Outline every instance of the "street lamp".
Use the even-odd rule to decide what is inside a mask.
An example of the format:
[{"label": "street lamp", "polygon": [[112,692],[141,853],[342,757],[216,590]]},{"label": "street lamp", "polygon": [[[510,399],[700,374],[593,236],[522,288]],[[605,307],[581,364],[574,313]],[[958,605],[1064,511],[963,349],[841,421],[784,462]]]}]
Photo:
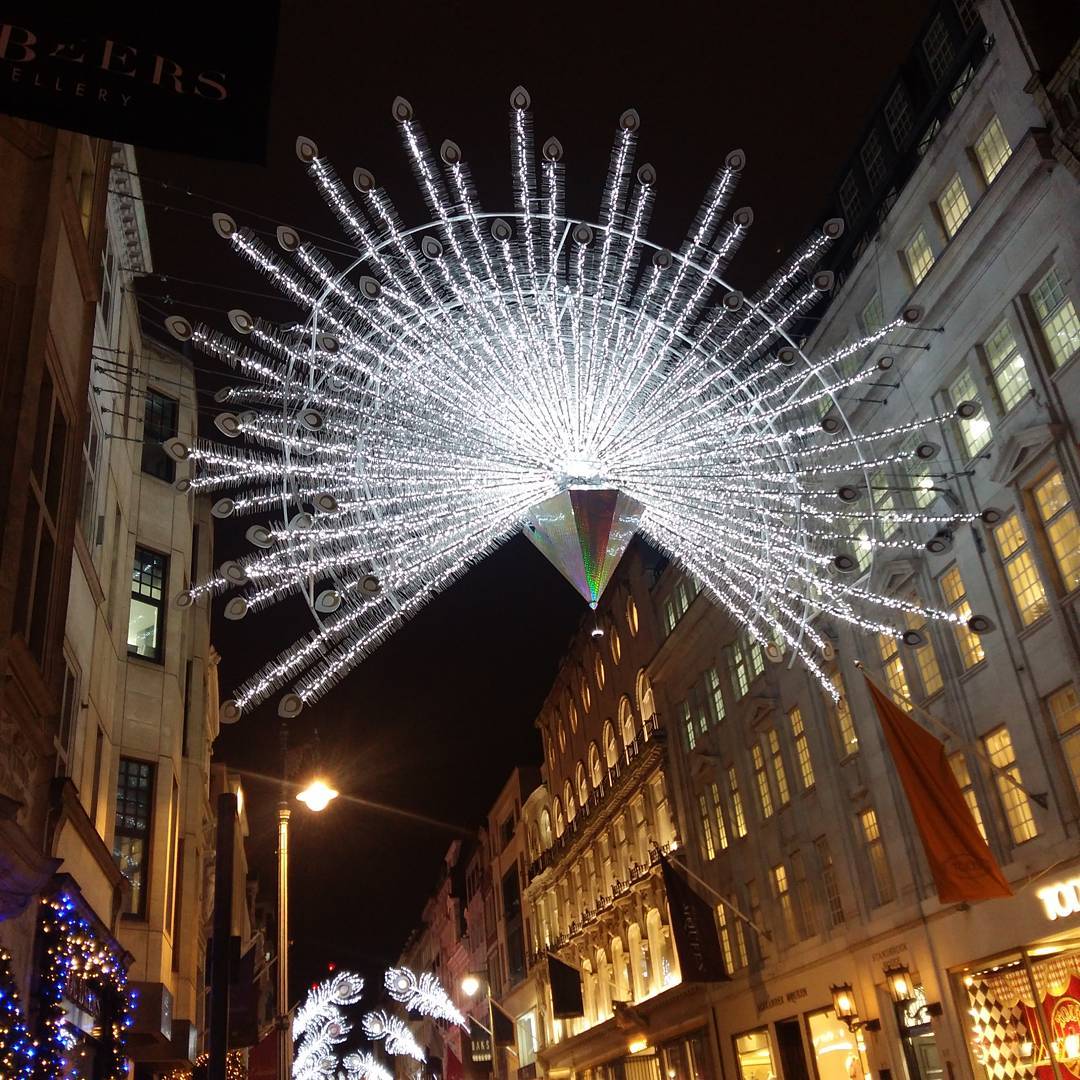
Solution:
[{"label": "street lamp", "polygon": [[321,812],[328,806],[330,802],[338,796],[339,792],[330,786],[321,778],[317,778],[309,783],[307,787],[296,796],[297,800],[305,804],[310,811]]},{"label": "street lamp", "polygon": [[481,981],[477,975],[473,974],[468,974],[461,980],[460,987],[463,993],[470,998],[474,997],[480,989]]}]

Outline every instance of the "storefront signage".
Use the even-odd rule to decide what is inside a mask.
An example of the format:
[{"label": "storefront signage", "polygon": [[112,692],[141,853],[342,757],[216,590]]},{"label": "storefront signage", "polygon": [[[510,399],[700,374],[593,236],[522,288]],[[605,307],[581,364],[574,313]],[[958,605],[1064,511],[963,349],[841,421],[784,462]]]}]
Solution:
[{"label": "storefront signage", "polygon": [[69,973],[66,978],[63,992],[65,998],[84,1012],[95,1018],[101,1018],[101,1001],[97,992],[81,974]]},{"label": "storefront signage", "polygon": [[908,951],[908,946],[906,942],[891,947],[874,952],[871,956],[871,960],[875,962],[888,959],[900,953]]},{"label": "storefront signage", "polygon": [[1050,885],[1038,891],[1037,895],[1044,905],[1044,911],[1047,918],[1052,921],[1080,913],[1080,877]]},{"label": "storefront signage", "polygon": [[786,993],[774,996],[767,999],[759,1008],[759,1013],[787,1003],[791,1003],[801,999],[807,997],[808,993],[807,988],[801,987]]}]

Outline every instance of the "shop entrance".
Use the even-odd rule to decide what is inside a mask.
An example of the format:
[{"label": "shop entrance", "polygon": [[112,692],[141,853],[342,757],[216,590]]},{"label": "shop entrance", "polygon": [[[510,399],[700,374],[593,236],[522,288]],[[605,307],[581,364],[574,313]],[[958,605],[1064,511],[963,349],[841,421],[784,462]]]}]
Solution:
[{"label": "shop entrance", "polygon": [[896,1006],[897,1023],[901,1038],[910,1080],[942,1080],[944,1074],[931,1024],[931,1017],[928,1011],[923,986],[914,987],[914,998],[908,1003]]},{"label": "shop entrance", "polygon": [[775,1024],[778,1053],[783,1074],[785,1080],[811,1080],[804,1048],[800,1023],[797,1017],[779,1020]]}]

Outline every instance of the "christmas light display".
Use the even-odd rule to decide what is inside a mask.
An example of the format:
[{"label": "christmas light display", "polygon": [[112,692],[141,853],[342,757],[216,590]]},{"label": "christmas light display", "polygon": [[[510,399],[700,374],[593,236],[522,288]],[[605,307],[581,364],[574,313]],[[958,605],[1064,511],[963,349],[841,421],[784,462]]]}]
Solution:
[{"label": "christmas light display", "polygon": [[370,1054],[365,1052],[355,1052],[345,1056],[343,1063],[348,1080],[393,1080],[393,1073]]},{"label": "christmas light display", "polygon": [[32,1037],[27,1026],[11,969],[12,955],[0,947],[0,1075],[11,1080],[32,1080],[39,1045]]},{"label": "christmas light display", "polygon": [[370,1039],[383,1041],[387,1052],[395,1056],[406,1056],[422,1062],[427,1056],[407,1025],[402,1019],[383,1010],[376,1010],[365,1015],[362,1022],[363,1033]]},{"label": "christmas light display", "polygon": [[435,976],[429,973],[417,974],[405,967],[391,968],[385,973],[384,984],[390,996],[410,1010],[432,1018],[445,1020],[467,1028],[467,1022],[463,1014],[453,1003]]},{"label": "christmas light display", "polygon": [[[62,1076],[69,1080],[122,1080],[128,1073],[124,1051],[127,1030],[134,1023],[135,991],[128,988],[127,975],[122,959],[97,937],[89,922],[80,915],[72,896],[63,893],[43,901],[41,927],[46,952],[39,983],[41,1033],[37,1067],[43,1077]],[[73,1054],[79,1040],[67,1023],[64,998],[73,996],[80,998],[83,1005],[92,1005],[95,1016],[97,1050],[91,1067],[85,1072]]]},{"label": "christmas light display", "polygon": [[364,984],[361,977],[342,970],[315,986],[308,994],[303,1004],[294,1017],[293,1036],[296,1041],[292,1071],[293,1080],[317,1080],[335,1077],[338,1063],[336,1048],[342,1044],[352,1029],[352,1024],[345,1015],[344,1007],[359,1002]]},{"label": "christmas light display", "polygon": [[[407,100],[396,99],[392,112],[432,221],[407,229],[370,171],[355,169],[352,194],[309,139],[298,139],[297,153],[349,239],[354,257],[343,259],[281,226],[274,243],[222,213],[213,222],[222,237],[304,313],[301,321],[283,327],[234,309],[231,335],[171,315],[170,331],[238,371],[238,384],[219,393],[218,430],[247,443],[169,441],[167,452],[194,465],[182,487],[219,494],[215,515],[251,515],[252,552],[192,586],[177,603],[240,586],[224,607],[227,618],[241,618],[297,593],[307,598],[316,626],[241,686],[222,711],[229,721],[291,683],[278,708],[287,717],[316,700],[427,601],[508,537],[523,531],[594,606],[635,531],[671,557],[777,661],[802,662],[835,697],[822,662],[832,651],[817,621],[822,612],[867,631],[903,636],[905,613],[955,622],[957,615],[873,592],[858,573],[879,547],[909,549],[941,540],[976,514],[912,508],[883,489],[880,472],[924,464],[938,454],[937,425],[950,417],[924,414],[882,430],[855,430],[844,410],[888,365],[867,359],[877,342],[926,346],[919,308],[907,308],[873,332],[823,355],[805,355],[797,340],[799,319],[820,304],[835,282],[817,264],[844,225],[828,221],[751,297],[731,287],[724,274],[754,220],[749,207],[728,211],[745,159],[739,150],[727,155],[680,247],[668,250],[645,238],[658,180],[651,164],[633,168],[640,118],[630,109],[619,120],[597,221],[585,221],[566,212],[563,146],[552,137],[535,153],[528,92],[518,87],[509,100],[513,208],[497,214],[481,210],[461,148],[450,140],[431,150]],[[979,405],[963,401],[955,413],[969,421]]]}]

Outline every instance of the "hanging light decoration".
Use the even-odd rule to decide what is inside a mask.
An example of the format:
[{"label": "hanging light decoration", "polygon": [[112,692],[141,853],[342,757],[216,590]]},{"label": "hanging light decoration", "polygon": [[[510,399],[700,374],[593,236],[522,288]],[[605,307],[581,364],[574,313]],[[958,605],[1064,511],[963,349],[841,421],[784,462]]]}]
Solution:
[{"label": "hanging light decoration", "polygon": [[975,516],[901,509],[874,499],[870,475],[921,456],[897,446],[929,444],[925,429],[943,418],[929,414],[879,431],[855,431],[844,412],[844,398],[881,373],[861,352],[900,331],[918,331],[921,310],[910,307],[871,334],[822,355],[805,355],[792,333],[795,321],[822,300],[835,281],[816,264],[844,228],[839,218],[826,223],[751,297],[730,286],[724,274],[754,220],[750,208],[728,210],[745,160],[740,150],[727,155],[679,249],[666,249],[645,238],[658,178],[651,164],[633,168],[640,118],[630,109],[619,120],[597,221],[567,215],[562,145],[552,137],[535,153],[528,92],[518,87],[509,100],[514,209],[496,214],[481,210],[461,147],[448,140],[433,152],[404,98],[391,109],[432,221],[407,229],[371,172],[357,168],[351,193],[310,139],[298,139],[296,152],[354,247],[352,260],[336,259],[286,226],[271,241],[221,213],[212,218],[217,233],[303,311],[303,320],[285,327],[233,310],[230,335],[171,315],[169,331],[237,370],[243,380],[216,395],[225,410],[215,424],[228,442],[166,443],[169,454],[194,466],[181,485],[196,492],[229,492],[214,505],[216,516],[249,515],[252,552],[183,592],[177,603],[239,587],[224,613],[240,619],[298,593],[307,597],[315,627],[243,684],[222,709],[227,722],[287,686],[278,711],[291,716],[327,691],[433,596],[506,539],[522,531],[594,607],[635,532],[677,561],[752,636],[807,667],[835,695],[822,663],[831,650],[814,625],[821,611],[869,632],[900,635],[906,613],[953,621],[958,616],[871,591],[856,571],[877,548],[916,550]]}]

